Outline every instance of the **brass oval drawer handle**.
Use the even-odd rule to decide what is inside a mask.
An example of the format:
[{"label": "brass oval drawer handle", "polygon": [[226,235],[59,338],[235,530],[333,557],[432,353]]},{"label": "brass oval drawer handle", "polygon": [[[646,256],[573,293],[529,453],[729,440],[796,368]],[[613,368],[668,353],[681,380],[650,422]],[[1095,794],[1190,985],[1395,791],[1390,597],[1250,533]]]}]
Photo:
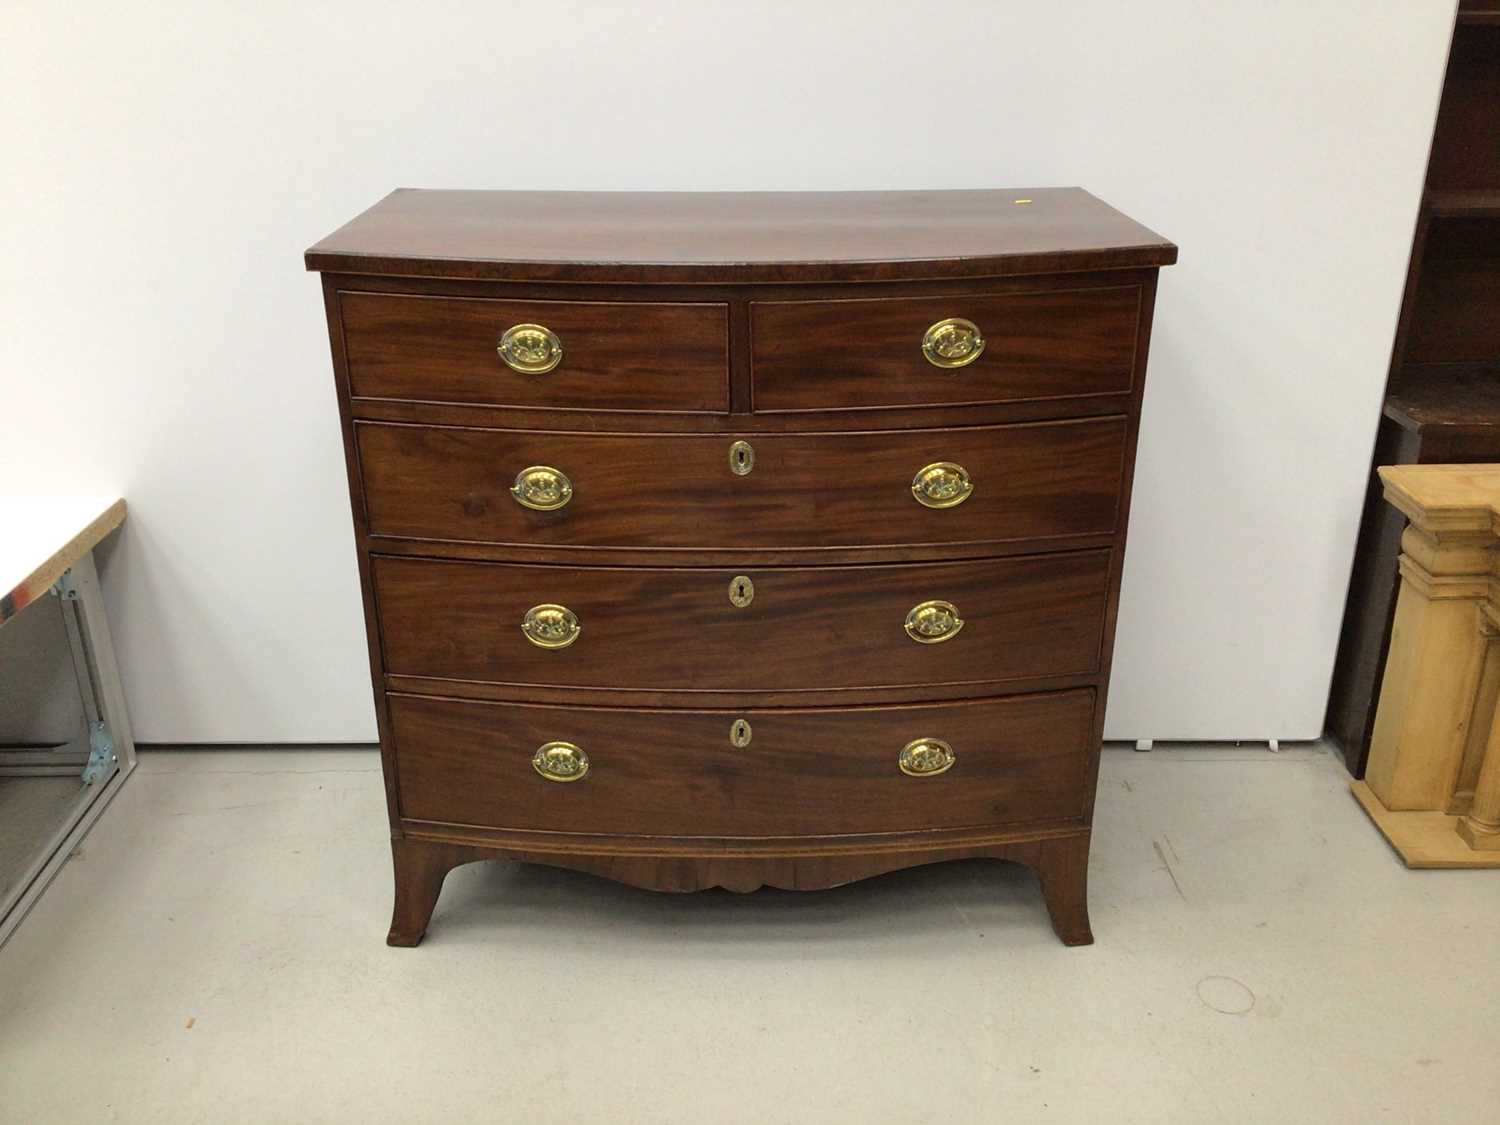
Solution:
[{"label": "brass oval drawer handle", "polygon": [[573,484],[563,472],[550,466],[531,466],[518,473],[510,491],[516,502],[526,508],[541,511],[557,510],[569,503],[573,494]]},{"label": "brass oval drawer handle", "polygon": [[953,639],[963,627],[964,623],[953,603],[941,600],[930,600],[914,606],[907,615],[904,624],[905,631],[912,640],[924,644],[937,644]]},{"label": "brass oval drawer handle", "polygon": [[927,329],[923,337],[921,347],[923,355],[928,362],[939,368],[950,370],[963,367],[975,361],[984,350],[985,342],[979,327],[972,321],[958,316],[938,321]]},{"label": "brass oval drawer handle", "polygon": [[582,779],[589,772],[590,764],[587,754],[577,745],[563,741],[552,741],[544,744],[537,749],[531,761],[536,772],[549,781],[570,782]]},{"label": "brass oval drawer handle", "polygon": [[568,647],[577,639],[581,631],[581,626],[576,615],[566,607],[558,604],[540,604],[529,609],[524,616],[521,628],[527,640],[533,644],[546,649],[560,649]]},{"label": "brass oval drawer handle", "polygon": [[562,361],[562,345],[557,335],[543,325],[530,323],[512,325],[501,336],[497,346],[498,355],[511,369],[524,374],[545,374],[555,369]]},{"label": "brass oval drawer handle", "polygon": [[898,760],[899,769],[905,774],[916,777],[934,776],[946,772],[955,764],[956,756],[952,746],[943,740],[934,738],[920,738],[908,743],[901,751]]},{"label": "brass oval drawer handle", "polygon": [[951,508],[964,502],[972,493],[974,486],[967,470],[960,464],[949,462],[938,462],[923,467],[914,476],[911,487],[915,499],[924,506],[935,509]]}]

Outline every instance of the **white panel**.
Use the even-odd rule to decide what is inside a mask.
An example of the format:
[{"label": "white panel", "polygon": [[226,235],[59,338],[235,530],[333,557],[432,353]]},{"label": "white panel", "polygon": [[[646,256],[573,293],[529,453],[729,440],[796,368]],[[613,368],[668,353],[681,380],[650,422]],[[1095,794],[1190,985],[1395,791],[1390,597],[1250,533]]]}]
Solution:
[{"label": "white panel", "polygon": [[138,738],[145,740],[368,740],[374,732],[335,405],[317,282],[301,272],[300,251],[394,186],[726,189],[1082,185],[1181,244],[1183,261],[1162,276],[1109,728],[1115,738],[1309,737],[1319,730],[1366,466],[1451,24],[1452,1],[1227,3],[1176,2],[635,4],[265,2],[249,5],[8,3],[0,75],[1,478],[25,491],[122,491],[132,513],[105,570]]}]

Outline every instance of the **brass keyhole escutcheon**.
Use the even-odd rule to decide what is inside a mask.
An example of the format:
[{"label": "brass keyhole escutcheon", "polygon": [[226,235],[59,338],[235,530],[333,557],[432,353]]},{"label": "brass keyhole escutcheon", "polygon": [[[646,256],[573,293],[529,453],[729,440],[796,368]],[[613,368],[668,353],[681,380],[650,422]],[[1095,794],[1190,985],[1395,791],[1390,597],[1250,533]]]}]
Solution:
[{"label": "brass keyhole escutcheon", "polygon": [[753,733],[751,725],[747,720],[741,718],[734,721],[731,726],[729,743],[736,748],[745,748],[751,744]]},{"label": "brass keyhole escutcheon", "polygon": [[755,592],[753,581],[747,576],[740,575],[733,578],[729,585],[729,599],[732,605],[742,608],[749,606],[753,600]]},{"label": "brass keyhole escutcheon", "polygon": [[497,346],[498,355],[511,369],[524,374],[545,374],[556,368],[562,360],[562,345],[557,335],[543,325],[527,323],[515,325],[505,330]]},{"label": "brass keyhole escutcheon", "polygon": [[576,615],[565,606],[554,604],[540,604],[529,609],[524,616],[521,628],[527,640],[533,644],[546,649],[559,649],[568,647],[577,639],[581,631],[581,626]]},{"label": "brass keyhole escutcheon", "polygon": [[755,459],[754,449],[748,441],[738,440],[730,444],[728,457],[730,469],[736,475],[747,475],[753,470]]},{"label": "brass keyhole escutcheon", "polygon": [[510,490],[517,503],[529,509],[541,511],[550,511],[560,509],[568,504],[573,494],[573,486],[566,474],[550,466],[531,466],[518,473]]},{"label": "brass keyhole escutcheon", "polygon": [[929,327],[923,337],[921,346],[923,354],[927,361],[937,367],[949,370],[960,368],[974,362],[984,350],[985,341],[977,325],[972,321],[958,317],[943,319]]},{"label": "brass keyhole escutcheon", "polygon": [[587,754],[577,745],[563,741],[552,741],[544,744],[537,749],[532,759],[533,768],[546,780],[558,782],[572,782],[582,778],[589,772],[590,764]]},{"label": "brass keyhole escutcheon", "polygon": [[911,487],[914,498],[925,507],[936,509],[951,508],[963,503],[973,491],[974,485],[966,469],[960,464],[949,462],[939,462],[925,466],[914,476]]},{"label": "brass keyhole escutcheon", "polygon": [[953,603],[940,600],[931,600],[916,605],[909,612],[904,623],[905,631],[912,640],[924,644],[936,644],[951,640],[963,628],[964,622]]},{"label": "brass keyhole escutcheon", "polygon": [[897,762],[902,773],[916,777],[934,776],[946,772],[955,764],[956,756],[952,746],[943,740],[934,738],[921,738],[908,743],[901,751]]}]

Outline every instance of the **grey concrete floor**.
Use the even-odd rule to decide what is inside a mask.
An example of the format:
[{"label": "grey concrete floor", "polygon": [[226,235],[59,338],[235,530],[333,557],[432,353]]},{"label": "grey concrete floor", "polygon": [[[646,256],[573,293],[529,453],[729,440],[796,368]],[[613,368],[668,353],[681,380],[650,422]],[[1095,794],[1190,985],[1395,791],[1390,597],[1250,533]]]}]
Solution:
[{"label": "grey concrete floor", "polygon": [[1053,940],[1033,878],[1021,868],[979,861],[914,870],[823,893],[655,895],[548,868],[481,863],[451,874],[425,945],[412,951],[384,947],[390,890],[379,762],[370,751],[151,753],[0,956],[0,1120],[7,1122],[542,1122],[827,1123],[1495,1121],[1500,1092],[1494,1024],[1500,1013],[1500,872],[1405,871],[1348,794],[1342,768],[1326,749],[1174,748],[1104,754],[1091,875],[1095,946],[1069,950]]}]

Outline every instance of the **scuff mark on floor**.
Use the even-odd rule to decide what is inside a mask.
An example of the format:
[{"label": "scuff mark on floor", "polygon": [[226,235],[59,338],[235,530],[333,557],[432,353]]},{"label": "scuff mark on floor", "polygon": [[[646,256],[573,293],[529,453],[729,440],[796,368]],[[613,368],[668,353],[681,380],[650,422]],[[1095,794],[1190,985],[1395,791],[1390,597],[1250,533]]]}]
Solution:
[{"label": "scuff mark on floor", "polygon": [[968,914],[959,903],[956,897],[949,895],[950,902],[955,912],[966,927],[972,927],[972,920]]},{"label": "scuff mark on floor", "polygon": [[1166,848],[1170,853],[1173,860],[1180,863],[1181,861],[1169,837],[1163,832],[1162,840],[1165,844]]},{"label": "scuff mark on floor", "polygon": [[1153,839],[1152,846],[1161,862],[1162,868],[1168,875],[1177,894],[1184,902],[1188,901],[1168,858],[1160,842]]}]

